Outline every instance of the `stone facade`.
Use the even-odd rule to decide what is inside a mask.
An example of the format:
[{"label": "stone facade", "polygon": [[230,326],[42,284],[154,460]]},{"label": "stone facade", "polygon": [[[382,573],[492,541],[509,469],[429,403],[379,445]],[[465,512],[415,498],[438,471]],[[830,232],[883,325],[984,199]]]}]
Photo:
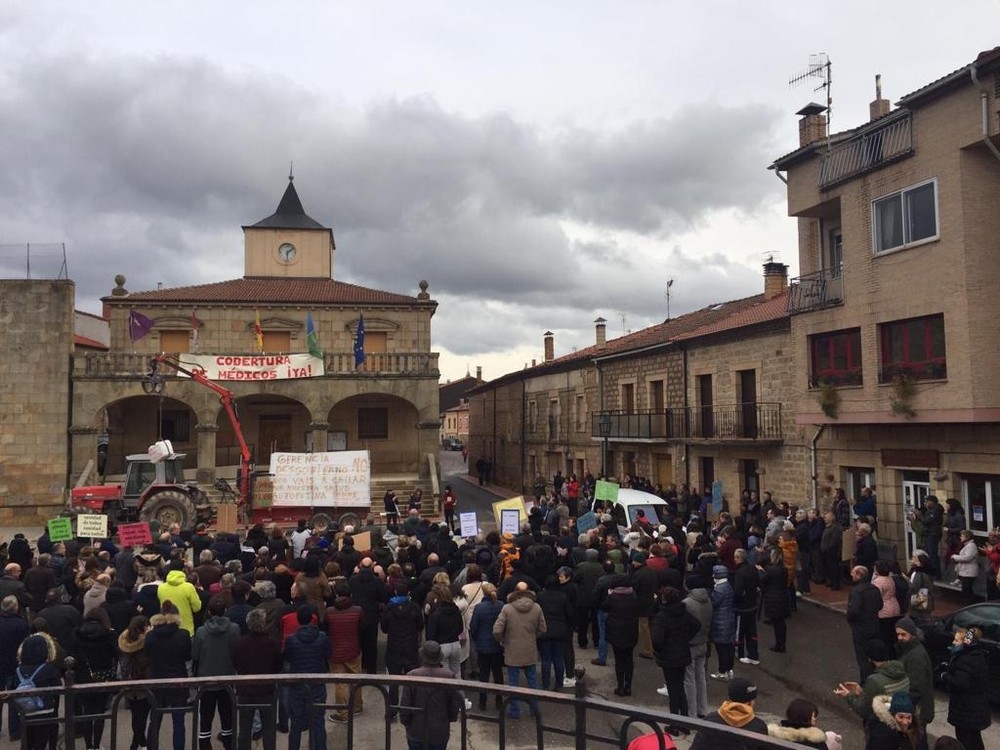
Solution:
[{"label": "stone facade", "polygon": [[74,286],[72,282],[52,280],[2,280],[0,284],[0,320],[3,324],[0,339],[0,526],[36,525],[57,514],[62,505],[67,481],[67,416],[70,406],[70,358],[73,350]]}]

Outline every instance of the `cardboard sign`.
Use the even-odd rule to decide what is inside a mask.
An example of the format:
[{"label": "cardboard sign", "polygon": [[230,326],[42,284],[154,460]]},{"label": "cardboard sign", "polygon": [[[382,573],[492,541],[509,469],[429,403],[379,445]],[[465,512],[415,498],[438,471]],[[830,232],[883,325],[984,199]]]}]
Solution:
[{"label": "cardboard sign", "polygon": [[68,541],[73,539],[72,519],[67,517],[59,517],[48,521],[47,526],[49,537],[52,542],[57,542]]},{"label": "cardboard sign", "polygon": [[478,536],[478,527],[477,514],[474,512],[463,512],[459,513],[460,531],[461,537],[465,539]]},{"label": "cardboard sign", "polygon": [[[372,540],[370,532],[363,532],[351,535],[354,543],[355,550],[359,552],[364,552],[372,550]],[[338,549],[343,549],[343,535],[338,541]]]},{"label": "cardboard sign", "polygon": [[120,544],[125,547],[136,546],[144,546],[152,543],[152,536],[148,522],[140,522],[136,523],[118,525],[118,533]]},{"label": "cardboard sign", "polygon": [[595,484],[595,499],[614,502],[618,501],[619,486],[617,483],[600,480]]},{"label": "cardboard sign", "polygon": [[596,514],[592,511],[588,511],[578,517],[576,523],[577,533],[581,534],[585,533],[594,528],[598,525],[598,520]]},{"label": "cardboard sign", "polygon": [[501,515],[500,530],[502,534],[510,533],[516,535],[520,533],[519,511],[515,509],[501,509]]},{"label": "cardboard sign", "polygon": [[516,497],[497,501],[492,504],[497,526],[501,527],[501,511],[506,509],[519,511],[519,522],[527,522],[528,519],[523,497],[519,496]]},{"label": "cardboard sign", "polygon": [[238,528],[237,517],[237,506],[232,503],[224,503],[216,506],[216,530],[228,533],[236,533]]},{"label": "cardboard sign", "polygon": [[82,538],[103,539],[108,536],[108,516],[104,514],[82,514],[77,517],[77,536]]}]

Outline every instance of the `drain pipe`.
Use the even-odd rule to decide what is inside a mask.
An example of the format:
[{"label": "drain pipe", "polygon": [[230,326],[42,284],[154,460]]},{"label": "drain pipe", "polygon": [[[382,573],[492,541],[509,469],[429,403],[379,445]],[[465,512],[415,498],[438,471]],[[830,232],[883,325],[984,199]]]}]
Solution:
[{"label": "drain pipe", "polygon": [[772,168],[777,178],[783,183],[787,186],[788,182],[787,178],[781,174],[777,166],[772,164]]},{"label": "drain pipe", "polygon": [[827,425],[820,424],[810,442],[811,477],[812,479],[812,495],[813,509],[818,511],[818,479],[817,456],[817,444]]},{"label": "drain pipe", "polygon": [[989,133],[989,124],[988,95],[987,91],[979,79],[977,73],[977,65],[973,63],[970,69],[972,81],[976,85],[981,89],[981,133],[983,142],[998,160],[1000,160],[1000,151],[990,138]]}]

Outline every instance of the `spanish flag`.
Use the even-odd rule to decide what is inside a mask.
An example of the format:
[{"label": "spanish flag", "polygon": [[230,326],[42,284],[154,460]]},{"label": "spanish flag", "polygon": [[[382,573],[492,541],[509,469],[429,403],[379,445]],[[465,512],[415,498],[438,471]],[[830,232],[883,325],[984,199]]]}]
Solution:
[{"label": "spanish flag", "polygon": [[255,308],[254,334],[258,353],[264,351],[264,346],[263,333],[260,319],[259,310]]}]

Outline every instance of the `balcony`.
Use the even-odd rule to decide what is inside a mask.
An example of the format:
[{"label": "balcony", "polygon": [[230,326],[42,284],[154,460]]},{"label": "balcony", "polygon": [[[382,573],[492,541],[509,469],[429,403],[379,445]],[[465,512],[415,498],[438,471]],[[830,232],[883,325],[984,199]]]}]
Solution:
[{"label": "balcony", "polygon": [[859,176],[877,170],[914,153],[911,127],[912,117],[909,111],[901,110],[878,121],[876,127],[869,129],[833,148],[823,155],[820,168],[819,189],[825,190]]},{"label": "balcony", "polygon": [[704,407],[670,408],[661,411],[632,412],[608,411],[592,414],[592,437],[616,441],[665,442],[736,442],[761,441],[779,442],[783,441],[780,403],[761,402]]},{"label": "balcony", "polygon": [[[346,376],[364,378],[391,376],[438,376],[438,354],[434,352],[405,352],[369,353],[363,367],[355,369],[353,352],[324,354],[325,376]],[[138,379],[147,374],[152,353],[88,353],[72,355],[72,373],[73,379]],[[254,356],[247,353],[239,353],[238,356]]]},{"label": "balcony", "polygon": [[792,279],[790,284],[787,311],[791,314],[803,313],[843,304],[843,283],[842,268],[838,265],[836,268],[826,269]]}]

